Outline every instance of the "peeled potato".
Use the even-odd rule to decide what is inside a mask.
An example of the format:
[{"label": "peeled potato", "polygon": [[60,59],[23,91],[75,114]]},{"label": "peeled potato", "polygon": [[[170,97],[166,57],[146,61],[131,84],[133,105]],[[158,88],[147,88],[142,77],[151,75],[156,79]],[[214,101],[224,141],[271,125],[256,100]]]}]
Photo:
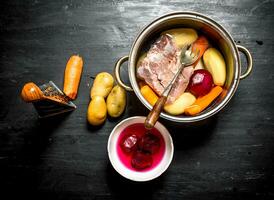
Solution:
[{"label": "peeled potato", "polygon": [[194,70],[203,69],[205,69],[204,64],[202,60],[203,59],[200,59],[194,68]]},{"label": "peeled potato", "polygon": [[126,104],[126,91],[121,87],[117,85],[111,90],[111,91],[107,98],[107,108],[108,114],[112,117],[119,117],[123,112],[125,108]]},{"label": "peeled potato", "polygon": [[171,29],[166,31],[162,33],[162,35],[167,34],[171,35],[173,38],[178,48],[180,48],[184,47],[184,46],[192,43],[198,38],[198,34],[197,33],[194,29],[188,28],[178,28],[174,29]]},{"label": "peeled potato", "polygon": [[97,75],[94,81],[93,86],[91,89],[90,96],[92,99],[95,96],[102,96],[104,98],[108,97],[107,96],[110,92],[113,87],[114,83],[114,79],[111,74],[110,74],[106,72],[102,72],[98,74]]},{"label": "peeled potato", "polygon": [[144,59],[146,57],[147,53],[142,53],[137,62],[137,66],[136,64],[137,67],[141,65],[140,64]]},{"label": "peeled potato", "polygon": [[219,86],[223,86],[225,82],[226,78],[226,65],[224,59],[222,55],[217,49],[213,48],[210,48],[206,50],[203,56],[203,59],[205,67],[211,74],[213,78],[214,84]]},{"label": "peeled potato", "polygon": [[88,108],[87,114],[87,118],[88,122],[92,125],[100,125],[105,121],[107,114],[107,108],[105,100],[102,96],[94,96],[90,102]]},{"label": "peeled potato", "polygon": [[195,102],[196,99],[195,96],[188,92],[185,92],[175,101],[171,104],[168,104],[164,106],[164,110],[168,113],[172,115],[178,115],[184,113],[184,109],[191,105]]}]

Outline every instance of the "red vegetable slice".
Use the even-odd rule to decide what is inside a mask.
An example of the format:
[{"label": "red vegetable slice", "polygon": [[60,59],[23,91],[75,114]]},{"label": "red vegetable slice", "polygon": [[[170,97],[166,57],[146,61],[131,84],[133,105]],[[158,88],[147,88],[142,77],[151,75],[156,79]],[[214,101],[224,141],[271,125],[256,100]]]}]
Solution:
[{"label": "red vegetable slice", "polygon": [[141,152],[137,151],[136,153],[135,151],[132,157],[131,163],[132,167],[138,170],[142,170],[148,168],[152,165],[153,159],[152,161],[152,156],[143,152]]},{"label": "red vegetable slice", "polygon": [[138,137],[134,134],[130,135],[128,135],[124,137],[121,141],[120,146],[125,153],[131,153],[136,150],[137,150]]},{"label": "red vegetable slice", "polygon": [[151,154],[153,154],[157,152],[158,152],[158,151],[160,147],[160,139],[156,136],[150,133],[146,133],[148,134],[144,134],[141,138],[138,144],[139,149],[145,152],[147,152]]}]

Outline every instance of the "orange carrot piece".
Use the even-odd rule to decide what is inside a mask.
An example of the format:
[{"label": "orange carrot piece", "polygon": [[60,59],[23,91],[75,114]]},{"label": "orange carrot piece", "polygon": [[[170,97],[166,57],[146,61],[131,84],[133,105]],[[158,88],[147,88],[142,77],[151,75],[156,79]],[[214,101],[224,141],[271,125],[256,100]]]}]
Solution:
[{"label": "orange carrot piece", "polygon": [[190,115],[192,116],[197,114],[201,112],[210,105],[213,101],[214,100],[221,94],[223,90],[222,87],[218,86],[213,87],[211,90],[208,94],[197,99],[194,103],[194,104],[186,108],[185,108],[184,112],[186,115]]},{"label": "orange carrot piece", "polygon": [[83,65],[83,61],[82,58],[77,55],[72,55],[74,56],[71,56],[67,63],[65,71],[64,82],[64,86],[63,91],[69,98],[73,100],[76,98],[81,77]]},{"label": "orange carrot piece", "polygon": [[138,81],[138,85],[140,89],[141,88],[145,85],[148,85],[143,81]]},{"label": "orange carrot piece", "polygon": [[43,93],[39,87],[34,83],[32,82],[28,82],[30,83],[26,83],[23,88],[21,92],[21,96],[24,101],[26,102],[30,102],[37,101],[43,99]]},{"label": "orange carrot piece", "polygon": [[196,64],[197,64],[204,53],[209,46],[209,43],[206,37],[202,36],[199,36],[197,40],[193,43],[192,50],[195,51],[199,50],[199,56],[197,60],[193,65],[196,66]]},{"label": "orange carrot piece", "polygon": [[143,96],[150,104],[150,105],[154,106],[155,102],[156,103],[158,99],[158,97],[154,91],[147,85],[143,85],[140,90],[142,95],[143,95]]}]

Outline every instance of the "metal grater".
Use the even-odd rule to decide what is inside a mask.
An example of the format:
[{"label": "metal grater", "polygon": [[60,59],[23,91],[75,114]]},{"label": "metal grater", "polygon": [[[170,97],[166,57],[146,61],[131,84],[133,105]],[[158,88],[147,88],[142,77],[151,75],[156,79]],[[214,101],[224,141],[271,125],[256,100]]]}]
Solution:
[{"label": "metal grater", "polygon": [[69,99],[52,81],[48,81],[50,82],[39,86],[38,86],[41,90],[44,96],[44,98],[38,101],[32,102],[39,115],[40,118],[48,117],[67,112],[71,111],[76,109],[76,105],[72,102]]}]

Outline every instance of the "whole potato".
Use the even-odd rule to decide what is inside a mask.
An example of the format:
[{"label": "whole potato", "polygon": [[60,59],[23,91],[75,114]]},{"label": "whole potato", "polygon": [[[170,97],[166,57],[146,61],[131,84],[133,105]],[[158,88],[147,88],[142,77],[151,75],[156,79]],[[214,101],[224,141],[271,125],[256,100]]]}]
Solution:
[{"label": "whole potato", "polygon": [[94,96],[90,102],[88,108],[87,114],[87,118],[88,122],[92,125],[98,125],[102,124],[105,120],[107,115],[107,109],[105,99],[101,96]]},{"label": "whole potato", "polygon": [[117,85],[111,90],[111,91],[107,98],[107,108],[108,114],[112,117],[119,117],[123,112],[125,108],[126,104],[126,91],[121,87]]},{"label": "whole potato", "polygon": [[110,92],[113,87],[114,83],[114,79],[113,79],[112,75],[106,72],[102,72],[98,74],[97,75],[94,81],[93,86],[91,89],[90,96],[92,99],[95,96],[102,96],[104,98],[108,97],[107,96]]},{"label": "whole potato", "polygon": [[205,67],[211,74],[213,78],[214,84],[219,86],[223,86],[225,82],[226,78],[226,65],[224,59],[222,55],[217,49],[213,48],[210,48],[206,50],[203,56],[203,59]]},{"label": "whole potato", "polygon": [[178,48],[181,48],[185,46],[186,45],[192,44],[193,42],[197,40],[198,36],[197,32],[193,29],[189,28],[178,28],[174,29],[171,29],[166,31],[161,34],[168,34],[172,36],[174,41]]},{"label": "whole potato", "polygon": [[194,103],[196,99],[195,96],[188,92],[185,92],[176,100],[171,104],[168,104],[164,106],[164,110],[168,113],[172,115],[178,115],[184,113],[184,109],[189,106],[193,104]]}]

